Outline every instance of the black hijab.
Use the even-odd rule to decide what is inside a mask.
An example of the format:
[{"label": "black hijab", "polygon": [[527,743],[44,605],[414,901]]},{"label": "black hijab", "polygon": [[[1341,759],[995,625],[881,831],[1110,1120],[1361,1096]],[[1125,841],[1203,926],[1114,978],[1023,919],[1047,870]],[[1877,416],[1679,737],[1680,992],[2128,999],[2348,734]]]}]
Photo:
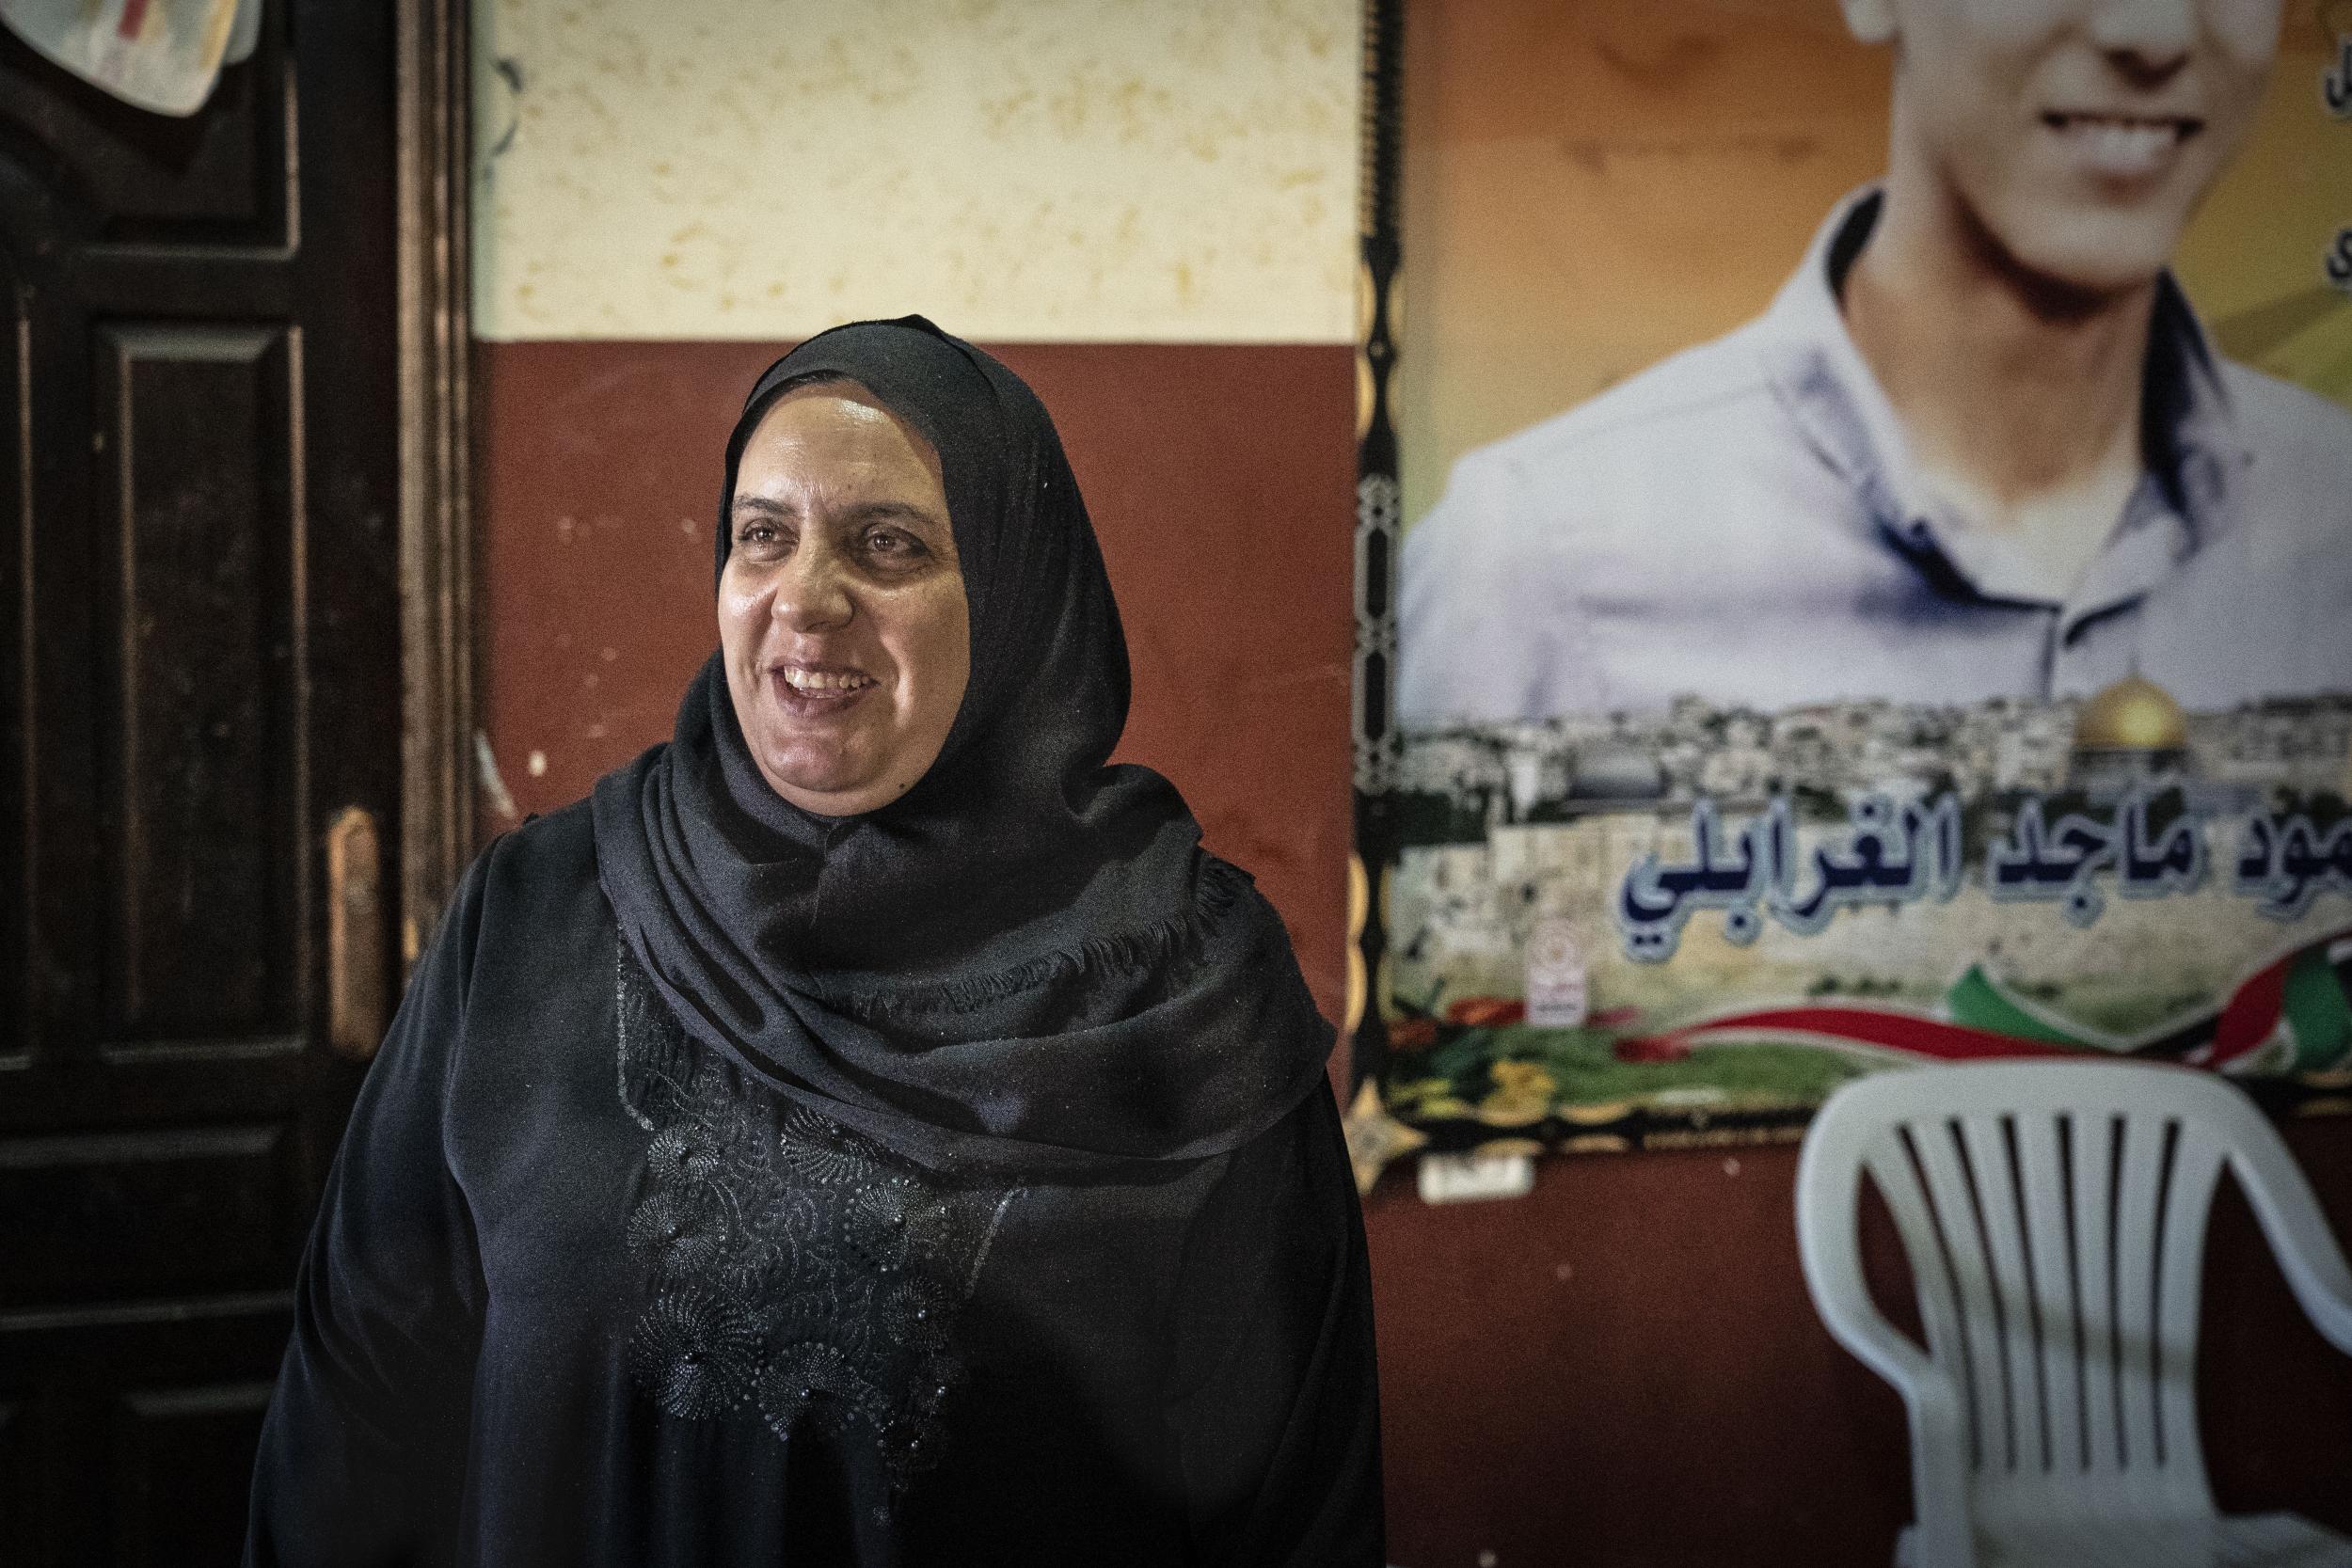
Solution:
[{"label": "black hijab", "polygon": [[716,546],[722,572],[731,545],[731,502],[741,449],[771,403],[792,386],[833,378],[857,382],[937,450],[971,617],[971,679],[938,760],[904,797],[865,815],[830,819],[793,807],[764,782],[738,724],[720,655],[709,659],[684,695],[673,739],[598,782],[592,805],[601,881],[628,945],[686,1027],[772,1087],[936,1171],[1005,1180],[1095,1175],[1142,1162],[1187,1160],[1232,1149],[1273,1124],[1319,1085],[1333,1032],[1314,1010],[1279,918],[1244,873],[1203,850],[1197,823],[1169,782],[1143,767],[1106,765],[1128,712],[1129,665],[1116,605],[1083,501],[1047,411],[1027,386],[993,357],[917,317],[850,325],[815,337],[771,366],[754,387],[728,445]]}]

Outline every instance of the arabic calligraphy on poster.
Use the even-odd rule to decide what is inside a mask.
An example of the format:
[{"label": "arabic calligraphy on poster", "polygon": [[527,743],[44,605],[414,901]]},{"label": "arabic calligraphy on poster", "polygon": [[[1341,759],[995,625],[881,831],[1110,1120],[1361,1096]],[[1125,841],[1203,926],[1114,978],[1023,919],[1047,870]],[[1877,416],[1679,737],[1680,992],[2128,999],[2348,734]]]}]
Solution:
[{"label": "arabic calligraphy on poster", "polygon": [[[1819,844],[1804,866],[1792,850],[1795,828],[1787,800],[1773,800],[1763,815],[1729,835],[1710,800],[1695,804],[1689,828],[1696,854],[1689,863],[1666,865],[1651,851],[1629,870],[1616,898],[1626,956],[1653,963],[1672,958],[1684,924],[1696,910],[1721,910],[1724,940],[1742,946],[1754,941],[1767,916],[1800,936],[1819,933],[1841,908],[1953,899],[1963,879],[1961,805],[1956,795],[1900,806],[1887,795],[1865,794],[1851,805],[1850,832]],[[2092,925],[2106,907],[2106,881],[2124,897],[2153,898],[2196,892],[2204,882],[2209,863],[2207,821],[2183,810],[2180,800],[2134,793],[2108,816],[2070,812],[2045,827],[2042,799],[2028,795],[2016,806],[2011,832],[1991,844],[1985,860],[1986,890],[1994,900],[2054,903],[2077,927]],[[2232,891],[2281,923],[2301,918],[2323,892],[2352,893],[2352,818],[2323,830],[2308,813],[2255,816],[2240,824]]]}]

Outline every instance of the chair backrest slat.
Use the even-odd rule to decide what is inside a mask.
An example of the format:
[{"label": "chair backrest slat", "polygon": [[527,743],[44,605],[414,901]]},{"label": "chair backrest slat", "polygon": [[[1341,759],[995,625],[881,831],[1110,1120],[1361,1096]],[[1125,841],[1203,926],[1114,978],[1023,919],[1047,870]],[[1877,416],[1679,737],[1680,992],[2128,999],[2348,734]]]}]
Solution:
[{"label": "chair backrest slat", "polygon": [[2015,1428],[2008,1386],[2006,1327],[1978,1199],[1963,1153],[1963,1133],[1953,1118],[1915,1121],[1909,1129],[1925,1177],[1934,1214],[1955,1281],[1965,1338],[1965,1370],[1971,1386],[1972,1462],[1979,1470],[2007,1471],[2014,1468]]},{"label": "chair backrest slat", "polygon": [[2072,1210],[2075,1227],[2074,1266],[2080,1340],[2080,1378],[2088,1474],[2114,1474],[2122,1469],[2120,1400],[2116,1379],[2117,1356],[2112,1235],[2116,1219],[2114,1174],[2122,1118],[2095,1108],[2070,1117]]},{"label": "chair backrest slat", "polygon": [[1975,1195],[1996,1304],[2003,1354],[2002,1376],[2008,1433],[2007,1472],[2016,1476],[2038,1475],[2046,1470],[2048,1443],[2041,1363],[2042,1310],[2026,1241],[2012,1117],[1981,1114],[1961,1118],[1962,1150]]},{"label": "chair backrest slat", "polygon": [[2119,1398],[2121,1469],[2128,1471],[2153,1465],[2157,1451],[2153,1373],[2157,1335],[2154,1245],[2170,1148],[2162,1121],[2133,1117],[2122,1127],[2115,1202],[2116,1219],[2107,1263],[2113,1292]]},{"label": "chair backrest slat", "polygon": [[2053,1478],[2078,1476],[2088,1468],[2089,1453],[2082,1383],[2080,1295],[2070,1165],[2072,1147],[2071,1118],[2063,1115],[2022,1115],[2013,1121],[2031,1263],[2040,1304],[2040,1383],[2046,1444],[2042,1469]]},{"label": "chair backrest slat", "polygon": [[2169,1500],[2187,1499],[2202,1513],[2212,1509],[2197,1421],[2194,1368],[2206,1228],[2213,1194],[2228,1150],[2202,1126],[2178,1122],[2156,1263],[2157,1319],[2154,1403],[2157,1422],[2157,1461],[2163,1471],[2162,1492]]}]

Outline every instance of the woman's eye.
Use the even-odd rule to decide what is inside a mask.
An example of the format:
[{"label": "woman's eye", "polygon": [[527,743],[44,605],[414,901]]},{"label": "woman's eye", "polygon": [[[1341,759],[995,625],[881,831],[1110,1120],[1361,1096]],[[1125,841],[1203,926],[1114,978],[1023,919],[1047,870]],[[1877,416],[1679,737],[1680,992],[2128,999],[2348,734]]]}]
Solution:
[{"label": "woman's eye", "polygon": [[894,561],[907,561],[915,559],[925,552],[920,540],[898,530],[874,530],[866,535],[866,546],[870,553]]}]

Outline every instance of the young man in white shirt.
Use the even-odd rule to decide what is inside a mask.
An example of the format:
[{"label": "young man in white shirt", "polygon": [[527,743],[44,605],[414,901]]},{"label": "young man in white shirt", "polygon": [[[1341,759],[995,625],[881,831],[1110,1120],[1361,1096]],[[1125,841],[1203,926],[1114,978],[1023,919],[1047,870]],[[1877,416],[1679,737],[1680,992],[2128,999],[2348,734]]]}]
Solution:
[{"label": "young man in white shirt", "polygon": [[2217,356],[2166,265],[2185,224],[2244,138],[2278,48],[2281,0],[1840,0],[1853,33],[1897,51],[1888,174],[1841,205],[1767,313],[1726,337],[1676,356],[1582,405],[1463,458],[1438,504],[1407,538],[1402,567],[1398,716],[1410,726],[1660,707],[1679,694],[1764,709],[1866,697],[1936,704],[2082,695],[2138,673],[2194,710],[2352,688],[2352,417],[2321,398]]}]

